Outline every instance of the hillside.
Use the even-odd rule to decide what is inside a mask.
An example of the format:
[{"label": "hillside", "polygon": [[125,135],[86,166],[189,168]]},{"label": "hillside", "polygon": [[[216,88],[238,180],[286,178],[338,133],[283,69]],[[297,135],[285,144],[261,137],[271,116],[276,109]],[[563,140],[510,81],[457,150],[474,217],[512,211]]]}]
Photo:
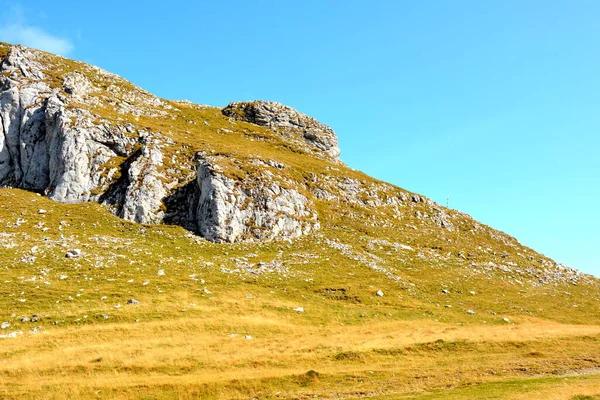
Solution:
[{"label": "hillside", "polygon": [[20,46],[1,44],[0,49],[0,185],[0,243],[5,250],[0,255],[0,356],[0,397],[17,398],[275,398],[388,396],[481,397],[510,393],[569,398],[578,394],[600,395],[600,281],[562,265],[457,211],[349,168],[340,161],[336,134],[331,128],[287,106],[265,101],[235,102],[222,109],[159,98],[100,68]]}]

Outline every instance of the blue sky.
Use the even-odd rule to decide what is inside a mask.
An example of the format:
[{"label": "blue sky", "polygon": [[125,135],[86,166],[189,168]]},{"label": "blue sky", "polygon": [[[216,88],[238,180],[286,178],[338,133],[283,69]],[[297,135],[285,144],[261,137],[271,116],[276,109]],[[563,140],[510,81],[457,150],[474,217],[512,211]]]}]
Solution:
[{"label": "blue sky", "polygon": [[84,2],[31,0],[23,3],[0,2],[0,40],[23,43],[101,66],[162,97],[220,106],[236,100],[267,99],[290,105],[333,127],[339,136],[343,159],[348,165],[469,214],[480,221],[511,234],[524,244],[572,267],[600,276],[600,83],[600,23],[600,1],[483,1],[479,0],[393,1],[257,1]]}]

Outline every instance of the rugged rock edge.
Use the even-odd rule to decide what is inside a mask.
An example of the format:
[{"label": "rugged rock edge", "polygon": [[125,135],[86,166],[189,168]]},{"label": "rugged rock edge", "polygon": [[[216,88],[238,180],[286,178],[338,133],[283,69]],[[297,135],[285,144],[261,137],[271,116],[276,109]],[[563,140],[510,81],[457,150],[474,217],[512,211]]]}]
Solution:
[{"label": "rugged rock edge", "polygon": [[[164,172],[164,147],[175,144],[166,136],[127,123],[119,124],[101,123],[84,105],[97,105],[102,101],[93,95],[98,89],[85,74],[75,71],[65,75],[60,89],[49,86],[43,53],[18,45],[11,47],[0,65],[0,115],[2,131],[0,137],[0,185],[37,191],[54,200],[67,203],[97,201],[107,205],[112,212],[125,219],[140,223],[177,223],[214,242],[260,241],[293,238],[319,229],[318,215],[311,200],[297,190],[285,188],[273,177],[256,176],[242,182],[226,177],[211,158],[199,153],[187,168],[196,172],[194,176],[171,176]],[[159,99],[139,89],[125,93],[129,97],[118,106],[135,115],[141,115],[151,108],[169,108]],[[91,66],[118,90],[120,82],[115,76]]]}]

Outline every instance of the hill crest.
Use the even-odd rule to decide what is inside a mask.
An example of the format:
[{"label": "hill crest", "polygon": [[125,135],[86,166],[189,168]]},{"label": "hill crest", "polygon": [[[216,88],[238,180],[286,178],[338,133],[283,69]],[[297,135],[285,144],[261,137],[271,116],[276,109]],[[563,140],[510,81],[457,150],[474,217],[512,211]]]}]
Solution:
[{"label": "hill crest", "polygon": [[[0,68],[0,105],[3,133],[0,149],[0,185],[42,192],[55,201],[70,203],[98,201],[119,217],[139,223],[163,223],[180,225],[213,242],[259,241],[294,238],[320,231],[327,236],[332,231],[344,229],[352,235],[362,234],[381,240],[393,247],[409,242],[432,249],[449,249],[440,259],[460,263],[498,266],[506,271],[521,271],[535,286],[554,281],[550,268],[574,283],[584,276],[522,246],[513,238],[478,223],[465,214],[438,205],[424,197],[376,180],[346,167],[338,159],[337,136],[332,129],[289,107],[273,102],[233,102],[223,109],[160,99],[117,76],[92,66],[21,46],[3,44]],[[388,238],[397,235],[406,239],[396,243]],[[328,243],[337,243],[341,237],[333,235]]]}]

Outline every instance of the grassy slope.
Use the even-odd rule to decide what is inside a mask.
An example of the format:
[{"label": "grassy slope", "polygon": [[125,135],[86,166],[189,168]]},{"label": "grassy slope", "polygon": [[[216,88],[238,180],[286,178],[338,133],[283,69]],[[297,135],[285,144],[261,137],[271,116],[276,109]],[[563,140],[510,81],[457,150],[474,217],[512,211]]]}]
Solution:
[{"label": "grassy slope", "polygon": [[[406,203],[400,217],[387,208],[315,200],[323,227],[318,234],[289,242],[219,245],[197,239],[179,227],[137,225],[116,218],[97,204],[64,205],[21,190],[1,189],[0,198],[0,322],[11,322],[11,327],[0,332],[24,331],[15,339],[0,339],[0,396],[27,398],[103,397],[114,398],[214,398],[249,397],[360,396],[368,393],[395,397],[420,393],[424,396],[491,397],[494,393],[559,391],[556,397],[600,393],[596,372],[600,343],[600,319],[597,280],[532,286],[530,277],[480,265],[510,261],[538,270],[546,258],[520,245],[513,239],[482,225],[476,230],[470,217],[448,210],[458,228],[451,232],[415,217],[415,212],[431,212],[430,204]],[[382,197],[407,192],[381,183],[363,174],[312,156],[269,130],[224,118],[217,109],[172,102],[169,116],[134,118],[107,106],[92,110],[102,119],[113,123],[126,121],[168,135],[178,143],[169,150],[174,161],[167,168],[179,168],[197,151],[210,151],[230,157],[223,167],[228,175],[242,179],[254,175],[256,166],[245,161],[258,157],[280,161],[288,167],[277,172],[284,180],[306,182],[314,175],[331,178],[349,177],[377,187]],[[62,74],[78,69],[89,74],[86,65],[47,55],[54,86],[60,86]],[[374,260],[400,280],[396,281],[327,244],[334,239],[349,246],[353,255]],[[279,271],[270,273],[233,272],[242,260],[254,271],[260,262],[279,264]],[[573,391],[564,390],[561,375],[569,371],[587,371]],[[67,250],[81,248],[83,257],[65,259]],[[20,322],[22,316],[43,315],[39,322]],[[392,248],[393,242],[411,246],[413,250]],[[129,298],[140,300],[140,305],[126,305]],[[377,289],[386,293],[384,297],[374,296]],[[117,80],[119,87],[134,89]],[[38,335],[29,331],[40,326]]]}]

